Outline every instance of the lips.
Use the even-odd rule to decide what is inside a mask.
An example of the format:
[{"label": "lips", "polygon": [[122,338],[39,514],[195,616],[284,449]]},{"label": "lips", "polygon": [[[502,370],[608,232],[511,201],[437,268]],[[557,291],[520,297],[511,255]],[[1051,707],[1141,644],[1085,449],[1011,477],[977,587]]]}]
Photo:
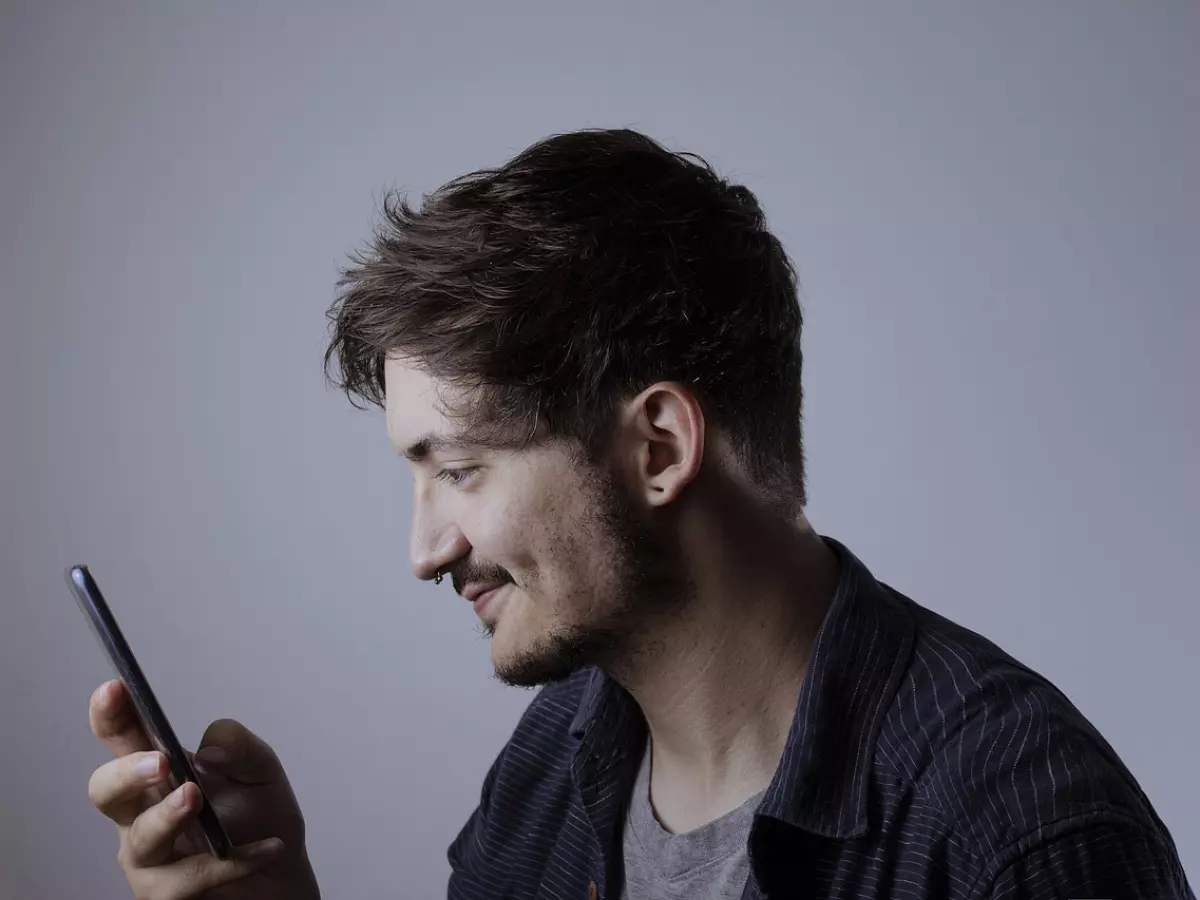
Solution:
[{"label": "lips", "polygon": [[481,591],[477,593],[472,602],[475,613],[482,619],[487,620],[486,611],[492,606],[494,601],[507,585],[501,584]]},{"label": "lips", "polygon": [[479,597],[502,586],[500,583],[488,584],[477,583],[467,584],[461,595],[470,602],[474,603]]}]

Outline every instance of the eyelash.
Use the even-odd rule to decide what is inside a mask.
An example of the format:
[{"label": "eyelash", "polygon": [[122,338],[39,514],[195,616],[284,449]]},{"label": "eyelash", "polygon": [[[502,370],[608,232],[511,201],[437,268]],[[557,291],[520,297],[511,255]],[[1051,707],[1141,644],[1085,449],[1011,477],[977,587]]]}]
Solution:
[{"label": "eyelash", "polygon": [[477,471],[480,467],[476,466],[466,466],[455,469],[443,469],[437,473],[436,478],[445,482],[456,485],[462,484],[472,474]]}]

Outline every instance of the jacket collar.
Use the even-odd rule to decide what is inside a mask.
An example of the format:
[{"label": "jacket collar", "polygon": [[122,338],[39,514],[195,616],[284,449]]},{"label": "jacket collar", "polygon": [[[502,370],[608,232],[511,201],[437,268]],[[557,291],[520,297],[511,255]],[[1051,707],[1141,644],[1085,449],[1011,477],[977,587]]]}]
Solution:
[{"label": "jacket collar", "polygon": [[[884,716],[905,672],[915,639],[915,625],[902,599],[875,579],[859,559],[839,541],[822,536],[828,546],[837,554],[840,566],[839,582],[816,639],[780,764],[759,806],[758,814],[831,839],[857,837],[868,832],[867,795],[873,758]],[[576,769],[594,778],[624,760],[626,776],[642,752],[647,727],[639,707],[627,691],[597,668],[592,670],[570,729],[581,740]]]}]

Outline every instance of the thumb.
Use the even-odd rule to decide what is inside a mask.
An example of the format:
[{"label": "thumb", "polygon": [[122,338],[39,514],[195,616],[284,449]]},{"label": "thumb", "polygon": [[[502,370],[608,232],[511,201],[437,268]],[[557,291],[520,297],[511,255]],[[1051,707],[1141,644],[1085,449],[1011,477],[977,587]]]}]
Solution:
[{"label": "thumb", "polygon": [[205,768],[244,784],[266,784],[281,780],[285,777],[279,760],[269,745],[239,722],[231,719],[219,719],[210,724],[204,734],[195,755],[195,761]]}]

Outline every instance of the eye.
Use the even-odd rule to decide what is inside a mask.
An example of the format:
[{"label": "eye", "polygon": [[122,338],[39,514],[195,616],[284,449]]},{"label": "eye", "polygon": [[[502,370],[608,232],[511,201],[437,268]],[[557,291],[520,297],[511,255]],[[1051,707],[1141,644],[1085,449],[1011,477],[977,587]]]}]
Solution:
[{"label": "eye", "polygon": [[451,469],[449,468],[440,470],[435,477],[440,480],[457,485],[464,483],[481,467],[477,466],[465,466],[463,467]]}]

